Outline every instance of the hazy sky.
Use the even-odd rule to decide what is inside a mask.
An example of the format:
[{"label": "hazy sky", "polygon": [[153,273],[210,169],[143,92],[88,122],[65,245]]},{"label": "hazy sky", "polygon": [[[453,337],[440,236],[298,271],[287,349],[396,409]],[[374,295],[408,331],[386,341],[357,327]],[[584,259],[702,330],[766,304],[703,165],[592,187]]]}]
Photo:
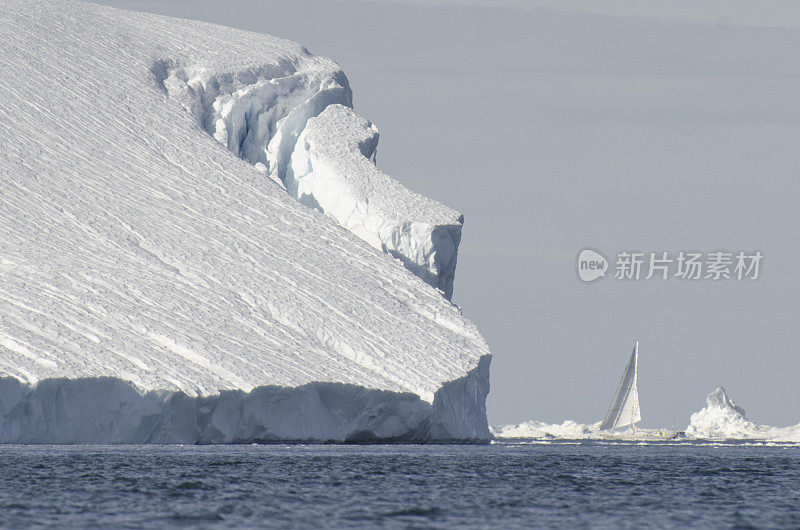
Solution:
[{"label": "hazy sky", "polygon": [[[596,13],[688,22],[706,22],[745,26],[800,27],[800,0],[406,0],[410,3],[427,6],[441,6],[445,5],[466,6],[513,7],[526,9],[545,8],[562,11]],[[374,2],[392,2],[395,0],[366,0]]]},{"label": "hazy sky", "polygon": [[[528,420],[597,422],[605,413],[636,337],[640,340],[640,397],[645,426],[682,426],[719,384],[758,422],[782,426],[800,422],[800,356],[797,349],[800,290],[800,225],[797,204],[800,199],[800,30],[785,26],[800,27],[797,2],[590,2],[594,13],[580,12],[589,2],[532,1],[529,9],[340,1],[233,0],[105,0],[111,5],[215,22],[289,38],[341,63],[352,84],[357,111],[374,121],[382,133],[377,164],[406,185],[462,211],[466,218],[453,299],[482,330],[494,354],[488,416],[493,425]],[[759,250],[765,256],[758,281],[618,281],[609,276],[586,286],[576,275],[576,255],[583,247],[594,247],[613,259],[618,251]],[[569,7],[568,11],[547,9],[538,5]]]}]

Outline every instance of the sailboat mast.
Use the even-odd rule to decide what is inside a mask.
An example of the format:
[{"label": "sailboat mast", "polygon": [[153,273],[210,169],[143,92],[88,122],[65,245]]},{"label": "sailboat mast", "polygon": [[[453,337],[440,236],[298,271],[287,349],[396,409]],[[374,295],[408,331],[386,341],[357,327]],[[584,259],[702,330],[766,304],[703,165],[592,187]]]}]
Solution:
[{"label": "sailboat mast", "polygon": [[[638,391],[638,362],[639,346],[639,342],[637,339],[635,342],[634,355],[634,369],[633,388],[636,395],[634,402],[634,417],[640,417]],[[631,426],[634,432],[636,429],[636,424],[639,421],[634,421]]]}]

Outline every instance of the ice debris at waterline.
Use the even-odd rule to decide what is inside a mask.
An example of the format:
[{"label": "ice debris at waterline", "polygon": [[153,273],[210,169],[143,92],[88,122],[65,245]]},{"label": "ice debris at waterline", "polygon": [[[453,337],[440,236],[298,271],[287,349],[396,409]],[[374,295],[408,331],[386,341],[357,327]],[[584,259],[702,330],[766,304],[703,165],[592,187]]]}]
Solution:
[{"label": "ice debris at waterline", "polygon": [[485,402],[489,387],[489,350],[476,328],[441,293],[450,294],[461,222],[457,213],[408,191],[377,170],[366,157],[373,155],[378,133],[350,110],[351,95],[346,77],[333,62],[310,55],[301,45],[275,38],[209,24],[123,11],[71,0],[8,0],[1,3],[0,151],[0,440],[7,442],[222,442],[260,440],[489,439]]},{"label": "ice debris at waterline", "polygon": [[520,424],[492,427],[492,432],[495,437],[500,438],[520,438],[543,439],[551,438],[574,439],[584,439],[594,437],[598,435],[600,422],[591,425],[581,424],[571,420],[567,420],[560,424],[550,424],[535,420],[531,420]]},{"label": "ice debris at waterline", "polygon": [[690,438],[709,439],[723,439],[728,440],[741,439],[800,442],[800,425],[782,428],[759,425],[746,418],[744,409],[736,405],[721,386],[706,397],[706,407],[691,415],[690,422],[686,429],[686,436]]},{"label": "ice debris at waterline", "polygon": [[550,424],[534,420],[515,425],[508,425],[491,428],[492,434],[499,440],[577,440],[656,441],[670,440],[682,435],[669,429],[652,429],[638,428],[634,430],[618,431],[614,432],[600,429],[601,422],[590,424],[582,424],[571,420],[567,420],[560,424]]}]

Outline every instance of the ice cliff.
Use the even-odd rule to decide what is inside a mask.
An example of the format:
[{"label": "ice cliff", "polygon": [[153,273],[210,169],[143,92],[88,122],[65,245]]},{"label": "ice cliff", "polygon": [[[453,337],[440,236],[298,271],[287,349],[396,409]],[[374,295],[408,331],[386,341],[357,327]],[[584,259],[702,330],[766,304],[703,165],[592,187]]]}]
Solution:
[{"label": "ice cliff", "polygon": [[377,129],[350,109],[351,91],[340,67],[288,41],[213,25],[128,12],[67,0],[9,0],[0,4],[0,66],[0,442],[166,442],[199,443],[256,441],[488,440],[485,406],[491,354],[476,328],[449,302],[462,223],[459,213],[407,190],[374,167]]}]

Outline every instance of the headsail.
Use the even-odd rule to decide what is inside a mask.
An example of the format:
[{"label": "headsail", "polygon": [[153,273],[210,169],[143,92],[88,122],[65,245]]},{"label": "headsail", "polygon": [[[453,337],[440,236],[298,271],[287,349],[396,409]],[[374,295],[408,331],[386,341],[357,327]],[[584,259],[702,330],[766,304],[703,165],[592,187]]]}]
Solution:
[{"label": "headsail", "polygon": [[638,393],[637,379],[638,375],[638,340],[635,344],[634,349],[608,411],[603,421],[600,426],[601,431],[634,424],[641,420]]}]

